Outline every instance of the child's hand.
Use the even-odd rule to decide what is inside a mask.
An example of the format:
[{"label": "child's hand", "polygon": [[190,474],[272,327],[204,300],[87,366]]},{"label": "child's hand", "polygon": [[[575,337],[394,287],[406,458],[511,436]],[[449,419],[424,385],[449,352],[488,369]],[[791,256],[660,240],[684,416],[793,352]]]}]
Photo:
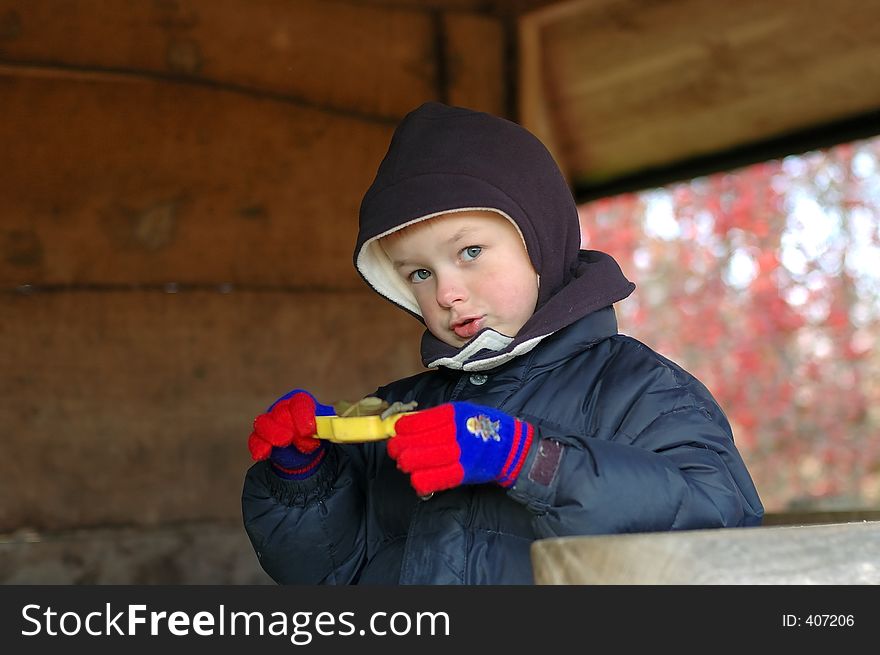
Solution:
[{"label": "child's hand", "polygon": [[493,408],[462,402],[452,402],[400,418],[395,425],[396,436],[388,442],[387,451],[402,472],[409,473],[412,486],[420,496],[466,484],[495,482],[504,487],[512,486],[530,448],[533,431],[532,426]]},{"label": "child's hand", "polygon": [[248,446],[253,459],[258,461],[270,458],[276,472],[283,477],[292,478],[303,478],[313,473],[323,456],[324,443],[314,437],[316,430],[316,413],[322,415],[333,415],[333,407],[319,404],[310,393],[297,389],[277,400],[266,412],[256,417],[253,424],[253,430],[248,439]]}]

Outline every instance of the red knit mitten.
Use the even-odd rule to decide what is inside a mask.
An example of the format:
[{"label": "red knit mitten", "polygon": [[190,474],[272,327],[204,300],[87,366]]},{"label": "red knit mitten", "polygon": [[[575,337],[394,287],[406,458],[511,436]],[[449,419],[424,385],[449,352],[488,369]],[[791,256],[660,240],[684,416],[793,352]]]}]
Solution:
[{"label": "red knit mitten", "polygon": [[313,474],[323,459],[326,449],[325,443],[313,437],[316,433],[316,415],[333,415],[334,411],[332,407],[318,403],[310,393],[297,389],[278,399],[266,412],[256,417],[248,441],[248,445],[252,458],[257,461],[269,459],[276,474],[287,479],[303,479]]},{"label": "red knit mitten", "polygon": [[387,452],[396,462],[399,469],[409,474],[412,486],[420,496],[466,484],[494,482],[503,487],[509,487],[514,483],[529,450],[533,434],[533,426],[496,409],[464,402],[452,402],[399,418],[395,426],[396,435],[388,441]]}]

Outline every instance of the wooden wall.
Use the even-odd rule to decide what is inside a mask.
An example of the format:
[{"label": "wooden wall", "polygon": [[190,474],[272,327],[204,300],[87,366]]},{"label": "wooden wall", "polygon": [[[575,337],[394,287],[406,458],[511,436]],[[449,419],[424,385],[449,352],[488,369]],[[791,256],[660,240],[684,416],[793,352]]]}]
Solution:
[{"label": "wooden wall", "polygon": [[[371,181],[397,120],[423,101],[437,99],[503,114],[510,112],[510,19],[490,2],[348,2],[336,0],[156,0],[150,1],[0,0],[0,425],[4,430],[0,475],[1,581],[127,581],[123,571],[112,577],[94,570],[114,558],[104,549],[81,578],[60,569],[58,549],[44,549],[53,564],[34,556],[27,544],[62,541],[75,531],[77,544],[91,543],[85,530],[114,528],[156,530],[203,524],[226,526],[237,556],[257,570],[240,524],[240,485],[250,461],[245,442],[254,416],[285,390],[302,385],[326,401],[358,398],[391,379],[422,370],[417,351],[421,325],[368,290],[351,266],[359,200]],[[248,581],[256,576],[219,560],[206,579]],[[148,579],[175,582],[174,566]],[[128,531],[124,548],[136,548]]]}]

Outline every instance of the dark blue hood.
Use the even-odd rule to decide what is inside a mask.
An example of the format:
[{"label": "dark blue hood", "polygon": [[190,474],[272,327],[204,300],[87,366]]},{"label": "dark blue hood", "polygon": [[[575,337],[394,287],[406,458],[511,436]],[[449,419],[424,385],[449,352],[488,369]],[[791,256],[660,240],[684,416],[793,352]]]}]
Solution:
[{"label": "dark blue hood", "polygon": [[[477,350],[466,357],[469,364],[498,359],[500,354],[522,352],[524,344],[532,343],[590,313],[627,297],[636,287],[622,273],[617,263],[607,253],[580,250],[580,230],[576,205],[572,193],[549,151],[535,136],[516,123],[486,113],[429,102],[409,113],[395,129],[388,151],[360,205],[359,232],[353,259],[358,272],[373,289],[421,320],[418,310],[392,283],[384,281],[374,262],[379,256],[375,240],[403,226],[445,212],[467,209],[492,209],[513,221],[523,237],[531,262],[541,278],[536,313],[502,351]],[[447,361],[469,346],[454,348],[426,332],[422,341],[422,357],[426,367]]]}]

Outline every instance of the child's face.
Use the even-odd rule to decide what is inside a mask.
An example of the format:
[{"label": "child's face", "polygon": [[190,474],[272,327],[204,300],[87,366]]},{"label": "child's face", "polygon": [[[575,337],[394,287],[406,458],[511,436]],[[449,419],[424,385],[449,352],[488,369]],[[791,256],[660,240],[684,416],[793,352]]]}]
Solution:
[{"label": "child's face", "polygon": [[422,221],[380,240],[395,269],[412,290],[428,329],[439,339],[458,348],[483,328],[489,327],[507,336],[515,336],[534,312],[538,295],[538,279],[517,229],[508,219],[490,211],[465,211],[438,216]]}]

